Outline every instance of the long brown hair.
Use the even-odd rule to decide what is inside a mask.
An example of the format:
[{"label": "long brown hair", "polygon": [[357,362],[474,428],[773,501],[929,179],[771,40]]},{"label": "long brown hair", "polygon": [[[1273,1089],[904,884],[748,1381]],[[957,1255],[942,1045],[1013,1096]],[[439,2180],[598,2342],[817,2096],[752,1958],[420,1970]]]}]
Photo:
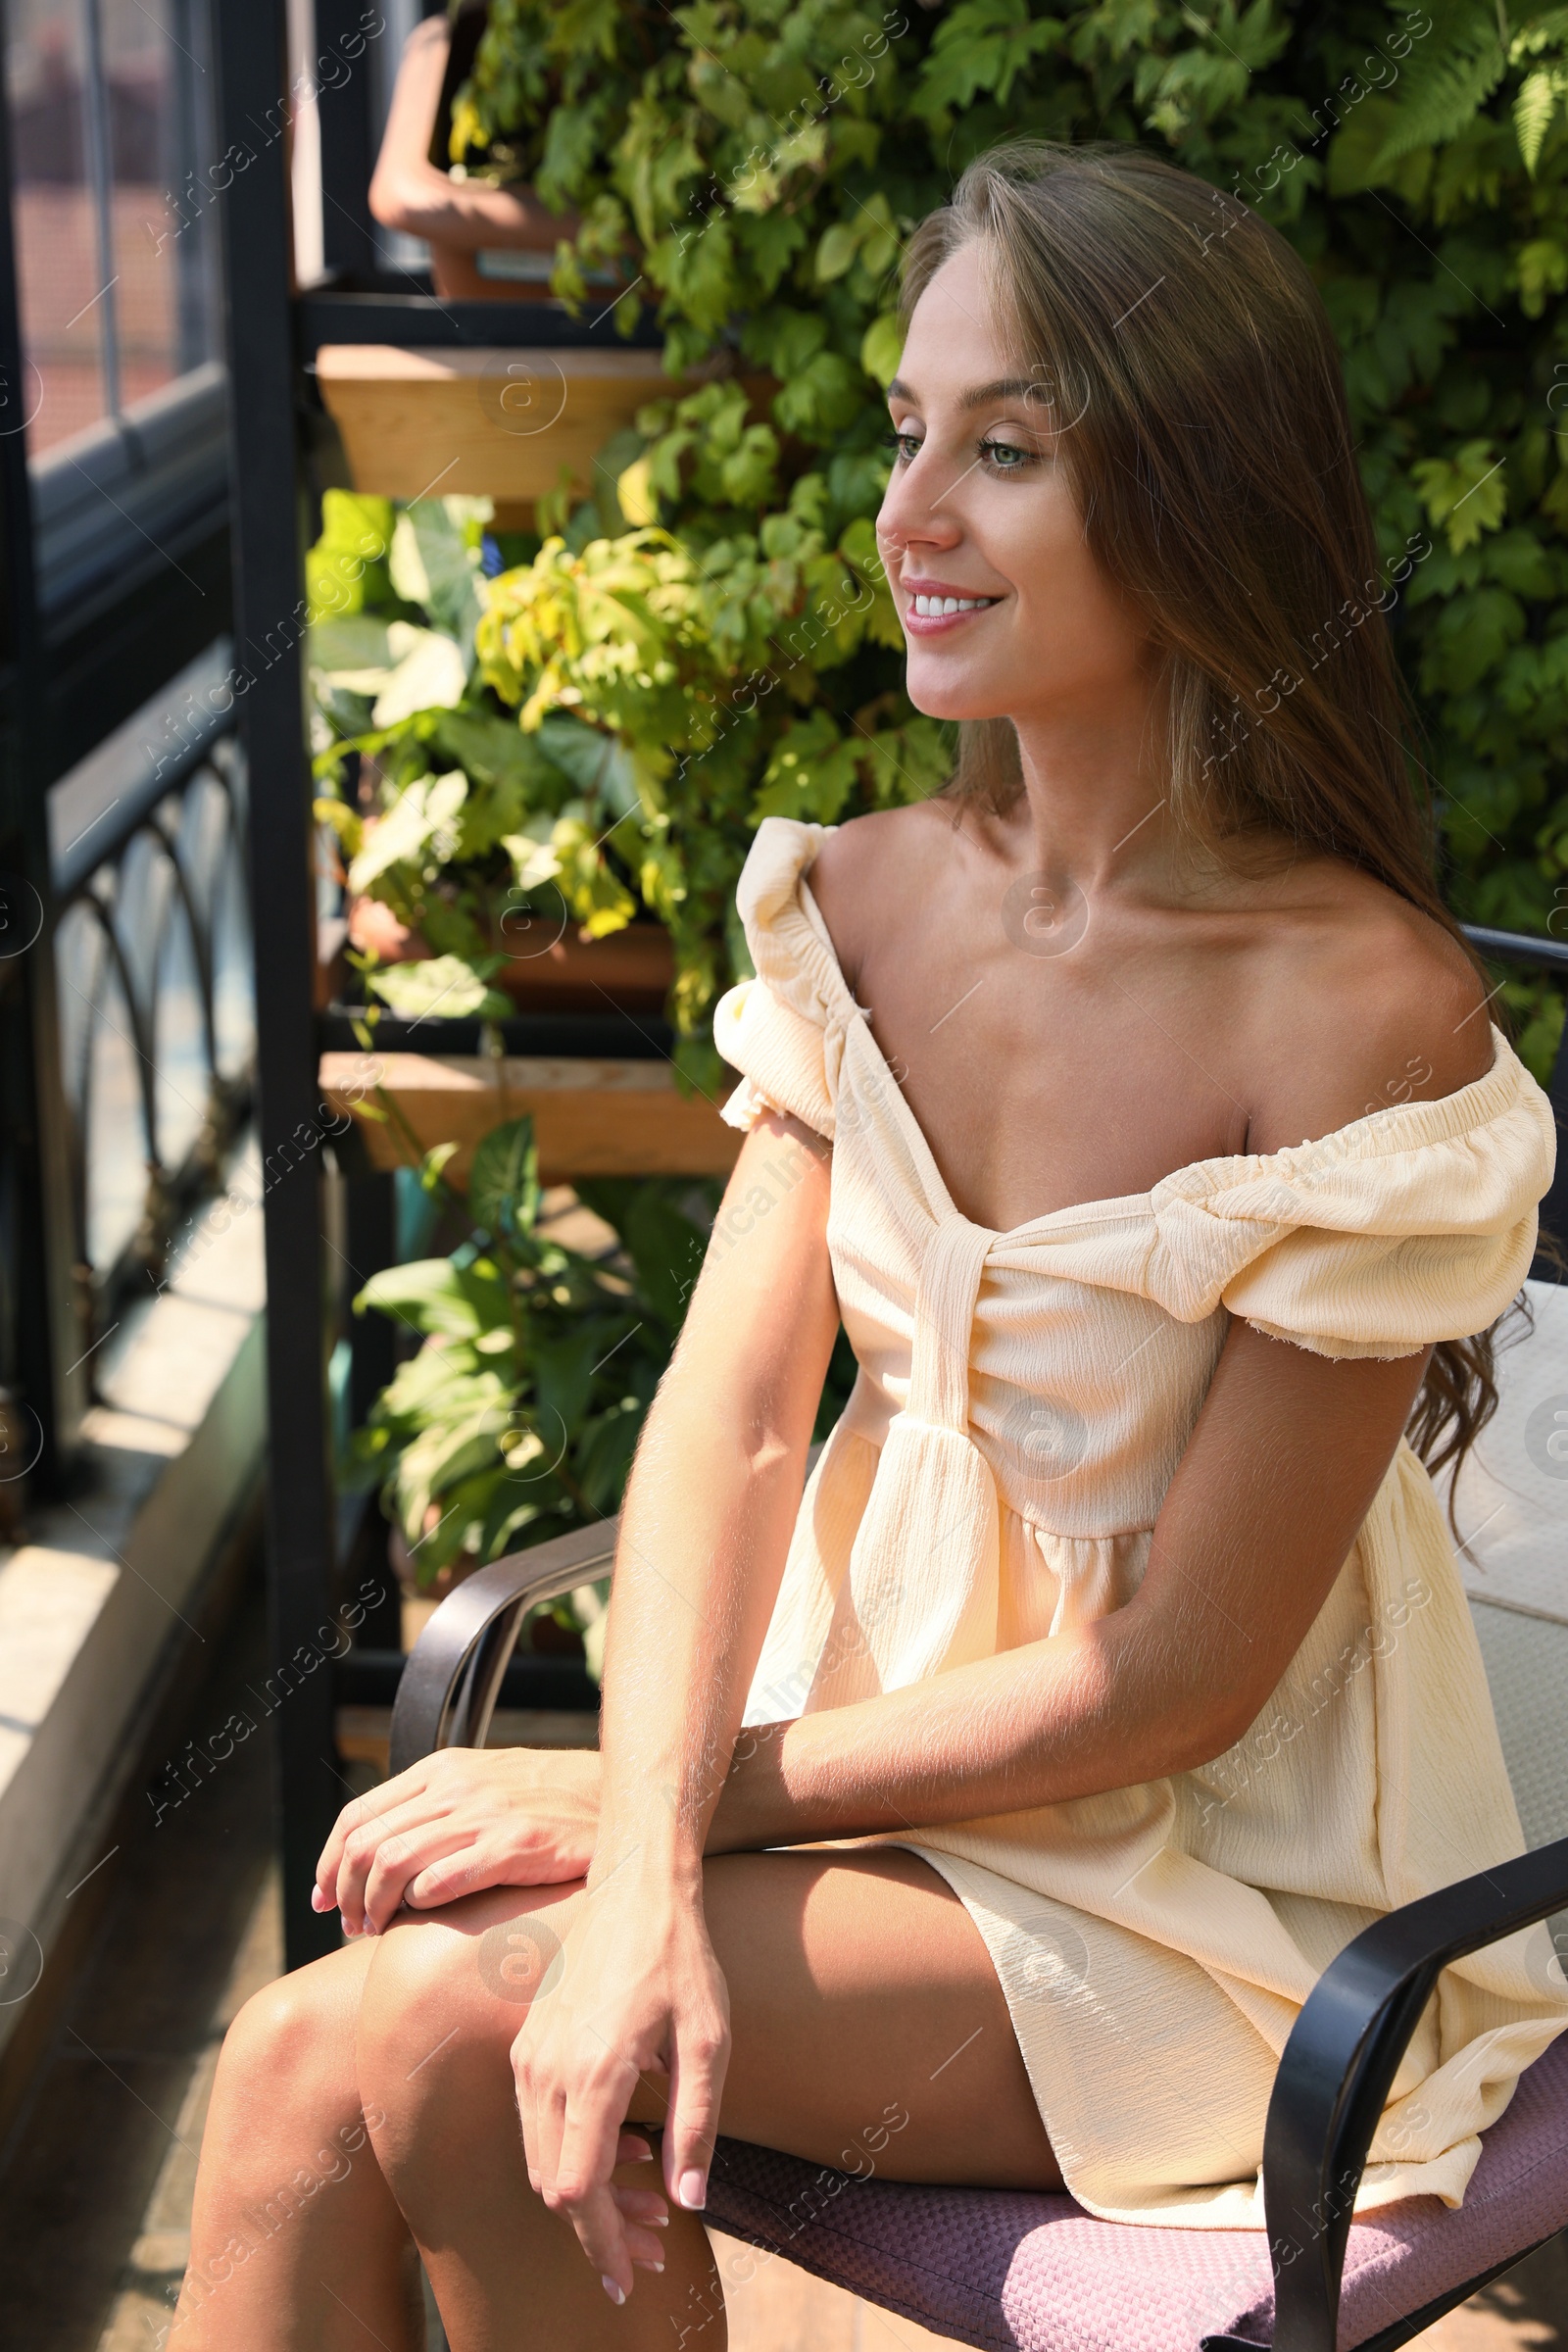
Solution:
[{"label": "long brown hair", "polygon": [[[972,244],[1025,372],[1051,410],[1094,558],[1148,616],[1158,663],[1171,808],[1187,834],[1225,855],[1265,836],[1337,857],[1375,876],[1470,951],[1436,886],[1430,814],[1410,773],[1414,722],[1384,616],[1418,555],[1381,553],[1358,472],[1338,347],[1324,306],[1300,258],[1255,212],[1135,146],[1018,140],[986,152],[963,172],[949,205],[922,221],[906,247],[900,290],[903,324],[942,262]],[[1431,1469],[1461,1459],[1496,1406],[1492,1333],[1436,1346],[1407,1432]],[[1004,813],[1023,788],[1016,734],[1008,718],[965,722],[950,792]]]}]

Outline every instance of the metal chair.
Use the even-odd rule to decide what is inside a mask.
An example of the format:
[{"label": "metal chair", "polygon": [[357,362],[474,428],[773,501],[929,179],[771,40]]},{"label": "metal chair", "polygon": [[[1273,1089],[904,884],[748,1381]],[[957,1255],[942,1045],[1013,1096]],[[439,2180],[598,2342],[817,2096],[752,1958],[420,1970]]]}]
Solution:
[{"label": "metal chair", "polygon": [[[1098,2221],[1068,2196],[864,2180],[729,2138],[717,2142],[706,2218],[716,2227],[959,2343],[1030,2352],[1390,2352],[1568,2226],[1568,2034],[1524,2074],[1506,2113],[1483,2136],[1483,2153],[1459,2210],[1418,2198],[1352,2223],[1350,2210],[1370,2140],[1400,2059],[1443,1966],[1568,1907],[1568,1741],[1562,1738],[1561,1693],[1568,1685],[1568,1557],[1561,1556],[1562,1507],[1550,1493],[1532,1509],[1499,1504],[1483,1524],[1505,1527],[1489,1544],[1467,1490],[1461,1499],[1476,1536],[1460,1555],[1530,1852],[1391,1913],[1354,1938],[1321,1976],[1288,2040],[1268,2109],[1263,2157],[1266,2231],[1142,2228]],[[516,1634],[531,1607],[611,1573],[617,1524],[611,1520],[494,1563],[466,1582],[438,1608],[404,1670],[392,1721],[392,1772],[444,1745],[483,1745]],[[1543,1406],[1568,1408],[1568,1289],[1551,1292],[1538,1260],[1537,1331],[1500,1362],[1501,1408],[1476,1476],[1508,1497],[1510,1455]],[[1471,932],[1489,959],[1568,969],[1568,947],[1505,934]],[[1568,1150],[1543,1220],[1568,1241]],[[1559,1129],[1568,1133],[1568,1031],[1551,1085]],[[1568,1930],[1555,1936],[1561,1970]]]}]

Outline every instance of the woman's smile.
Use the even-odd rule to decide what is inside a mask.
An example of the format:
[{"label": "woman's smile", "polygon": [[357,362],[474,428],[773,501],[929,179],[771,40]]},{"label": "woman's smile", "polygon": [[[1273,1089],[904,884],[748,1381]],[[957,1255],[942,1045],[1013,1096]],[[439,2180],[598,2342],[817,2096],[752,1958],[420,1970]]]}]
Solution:
[{"label": "woman's smile", "polygon": [[904,577],[899,583],[905,602],[903,623],[908,635],[922,637],[936,636],[972,620],[1001,601],[998,596],[982,594],[934,579]]}]

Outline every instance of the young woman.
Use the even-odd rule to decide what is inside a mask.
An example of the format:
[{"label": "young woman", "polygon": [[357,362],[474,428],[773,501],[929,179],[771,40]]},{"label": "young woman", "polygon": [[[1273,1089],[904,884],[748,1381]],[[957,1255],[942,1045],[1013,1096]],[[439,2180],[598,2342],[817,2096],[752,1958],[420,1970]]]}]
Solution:
[{"label": "young woman", "polygon": [[[965,724],[956,782],[937,801],[831,827],[764,822],[739,893],[757,975],[723,1002],[717,1035],[745,1081],[725,1113],[748,1132],[677,1353],[649,1420],[622,1517],[598,1755],[446,1753],[347,1808],[320,1861],[318,1903],[341,1910],[346,1948],[259,1995],[229,2036],[208,2125],[181,2328],[190,2347],[411,2346],[411,2247],[422,2251],[457,2351],[724,2341],[720,2292],[699,2218],[717,2132],[891,2180],[1069,2188],[1092,2212],[1153,2224],[1258,2226],[1260,2136],[1277,2056],[1318,1973],[1376,1915],[1522,1848],[1478,1651],[1433,1489],[1415,1451],[1466,1444],[1489,1397],[1487,1332],[1526,1273],[1554,1152],[1549,1107],[1503,1039],[1425,864],[1384,613],[1429,543],[1380,551],[1359,487],[1335,347],[1308,273],[1273,231],[1203,185],[1133,151],[1019,148],[980,160],[911,241],[882,545],[919,709]],[[1396,2081],[1360,2198],[1462,2197],[1484,2129],[1568,2015],[1543,1930],[1449,1968]],[[809,1430],[841,1315],[861,1367],[851,1404],[807,1483]]]}]

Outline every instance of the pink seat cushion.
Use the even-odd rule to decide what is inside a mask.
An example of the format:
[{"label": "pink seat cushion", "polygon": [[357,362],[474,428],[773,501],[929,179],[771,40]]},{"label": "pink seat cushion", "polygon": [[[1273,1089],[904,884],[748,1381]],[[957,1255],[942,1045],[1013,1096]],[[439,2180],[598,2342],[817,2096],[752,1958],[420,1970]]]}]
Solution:
[{"label": "pink seat cushion", "polygon": [[[1265,2346],[1272,2343],[1274,2296],[1265,2237],[1259,2232],[1125,2226],[1094,2219],[1069,2196],[902,2184],[859,2179],[723,2137],[714,2154],[706,2220],[960,2344],[1021,2352],[1198,2352],[1204,2336],[1230,2334]],[[1483,2152],[1460,2210],[1431,2198],[1408,2200],[1351,2227],[1338,2342],[1344,2352],[1568,2225],[1568,2038],[1565,2034],[1525,2074],[1504,2116],[1484,2135]]]}]

